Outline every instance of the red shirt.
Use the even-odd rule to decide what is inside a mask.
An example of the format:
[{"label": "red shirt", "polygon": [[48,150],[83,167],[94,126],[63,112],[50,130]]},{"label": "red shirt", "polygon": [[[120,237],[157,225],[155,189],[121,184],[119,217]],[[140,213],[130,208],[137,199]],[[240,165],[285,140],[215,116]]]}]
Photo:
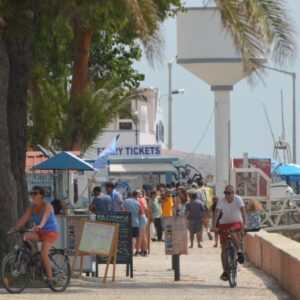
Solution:
[{"label": "red shirt", "polygon": [[146,210],[146,207],[144,202],[142,198],[138,197],[137,200],[139,203],[141,207],[141,213],[144,214],[145,214]]}]

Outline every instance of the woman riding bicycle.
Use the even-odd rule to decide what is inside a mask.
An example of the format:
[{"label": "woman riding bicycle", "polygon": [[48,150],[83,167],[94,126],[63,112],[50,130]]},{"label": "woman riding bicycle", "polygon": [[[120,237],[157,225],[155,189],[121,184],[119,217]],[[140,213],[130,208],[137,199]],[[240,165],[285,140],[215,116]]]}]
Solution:
[{"label": "woman riding bicycle", "polygon": [[58,228],[56,218],[53,209],[52,205],[44,200],[44,189],[38,186],[34,186],[30,194],[34,203],[26,210],[24,214],[19,220],[15,226],[16,229],[23,227],[30,220],[34,223],[33,232],[28,232],[24,235],[24,239],[30,243],[31,245],[41,241],[42,244],[40,253],[42,262],[47,276],[47,280],[50,285],[52,281],[52,276],[51,263],[49,257],[48,258],[49,251],[55,242],[58,236]]}]

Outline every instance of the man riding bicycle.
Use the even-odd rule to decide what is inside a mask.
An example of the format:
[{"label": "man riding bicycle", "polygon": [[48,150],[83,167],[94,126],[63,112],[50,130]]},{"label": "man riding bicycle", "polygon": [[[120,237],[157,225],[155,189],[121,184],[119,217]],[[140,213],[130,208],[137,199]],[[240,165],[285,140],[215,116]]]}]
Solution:
[{"label": "man riding bicycle", "polygon": [[33,228],[33,232],[27,232],[23,238],[31,244],[31,245],[38,242],[42,243],[40,254],[46,273],[48,283],[52,285],[52,275],[51,264],[50,260],[48,256],[49,251],[55,242],[57,238],[58,234],[58,228],[56,218],[53,209],[52,205],[44,200],[44,189],[38,186],[34,186],[30,194],[33,201],[33,205],[28,208],[25,212],[23,216],[18,221],[14,228],[17,229],[23,227],[27,222],[31,220],[35,225]]},{"label": "man riding bicycle", "polygon": [[[227,236],[226,231],[233,229],[239,229],[243,231],[246,225],[247,221],[247,216],[245,206],[242,198],[234,193],[234,189],[232,185],[228,185],[225,189],[224,193],[225,197],[218,202],[214,215],[213,222],[213,231],[219,231],[220,235],[221,251],[221,257],[223,272],[219,278],[227,282],[228,278],[226,262],[226,242]],[[237,252],[237,256],[238,262],[242,264],[244,261],[244,255],[240,249],[240,245],[241,233],[232,233],[232,240],[235,248]],[[221,213],[223,214],[219,222],[219,226],[217,229],[217,222]]]}]

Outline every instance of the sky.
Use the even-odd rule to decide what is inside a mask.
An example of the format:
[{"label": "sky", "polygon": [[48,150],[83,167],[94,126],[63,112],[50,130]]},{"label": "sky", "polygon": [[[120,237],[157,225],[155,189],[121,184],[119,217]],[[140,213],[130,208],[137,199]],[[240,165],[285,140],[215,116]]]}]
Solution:
[{"label": "sky", "polygon": [[[280,91],[283,90],[285,127],[287,140],[292,144],[292,80],[290,76],[279,74],[273,71],[267,71],[263,83],[259,81],[253,86],[245,79],[236,84],[231,95],[231,156],[241,158],[246,151],[251,155],[262,155],[273,156],[273,142],[263,108],[263,102],[268,112],[272,129],[277,140],[281,132],[281,112]],[[173,148],[177,150],[206,154],[214,154],[214,120],[210,125],[205,137],[196,150],[195,148],[204,133],[214,108],[214,96],[210,89],[210,86],[193,75],[176,63],[173,67],[173,89],[185,88],[185,95],[173,95]],[[168,93],[168,75],[167,62],[177,53],[176,36],[176,18],[166,20],[162,26],[161,34],[164,40],[162,64],[153,68],[146,58],[135,64],[135,68],[145,74],[146,78],[142,84],[142,88],[151,87],[156,87],[160,89],[160,94]],[[297,101],[297,137],[300,137],[300,72],[297,73],[300,63],[300,55],[298,54],[295,63],[285,70],[296,72],[298,77],[296,81]],[[286,0],[296,27],[298,46],[300,50],[300,0]],[[166,131],[167,133],[167,97],[163,97],[162,101]],[[187,6],[199,6],[199,0],[186,1]],[[300,138],[297,142],[297,162],[300,163]]]}]

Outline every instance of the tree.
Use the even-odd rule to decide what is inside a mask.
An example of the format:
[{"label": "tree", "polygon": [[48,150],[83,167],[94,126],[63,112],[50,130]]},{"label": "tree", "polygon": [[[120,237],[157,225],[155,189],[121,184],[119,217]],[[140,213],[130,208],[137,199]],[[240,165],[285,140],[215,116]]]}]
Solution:
[{"label": "tree", "polygon": [[217,7],[220,12],[224,26],[232,34],[237,49],[242,55],[244,62],[244,69],[247,74],[259,71],[262,63],[259,58],[272,58],[276,64],[282,65],[293,60],[296,54],[297,50],[295,39],[295,34],[294,25],[288,11],[285,0],[258,0],[246,1],[232,0],[228,1],[224,0],[214,0]]},{"label": "tree", "polygon": [[[152,0],[122,1],[126,4],[127,10],[114,9],[121,2],[106,0],[107,1],[92,0],[85,2],[74,0],[61,1],[57,0],[46,1],[30,0],[0,0],[0,25],[1,43],[0,52],[1,56],[0,63],[0,101],[1,113],[2,117],[0,131],[1,139],[0,143],[1,149],[1,160],[2,164],[0,169],[2,177],[0,184],[0,214],[1,222],[0,237],[1,241],[0,252],[0,259],[8,250],[8,244],[6,232],[9,227],[14,224],[18,216],[23,212],[28,200],[25,176],[25,161],[27,126],[27,94],[31,78],[33,79],[32,86],[36,86],[35,92],[39,91],[37,78],[31,77],[33,49],[37,42],[36,34],[43,20],[47,20],[48,28],[51,27],[53,19],[59,16],[68,20],[76,21],[76,17],[80,17],[79,23],[72,23],[80,31],[83,27],[88,33],[90,22],[99,11],[103,16],[109,11],[116,14],[112,14],[118,22],[127,22],[130,29],[129,22],[136,25],[134,34],[142,39],[144,44],[148,43],[155,31],[159,26],[159,18],[147,13],[144,7],[157,13],[156,6]],[[83,81],[79,82],[74,76],[74,83],[78,82],[80,87],[86,88],[84,69],[80,71],[74,63],[73,67],[83,74]],[[89,42],[82,38],[82,48],[85,52],[89,47]],[[74,90],[74,103],[78,104],[77,96],[81,92]],[[177,0],[170,0],[166,7],[171,9],[172,4],[178,2]],[[129,11],[131,2],[135,3],[135,11]],[[145,27],[154,18],[157,23],[152,23],[151,27]],[[78,61],[82,59],[80,55],[77,55]],[[110,14],[104,20],[111,19]],[[86,68],[86,59],[82,67]],[[86,54],[81,51],[82,56]],[[62,59],[57,56],[57,60]]]},{"label": "tree", "polygon": [[[95,0],[84,1],[74,0],[43,0],[0,0],[0,36],[0,110],[1,116],[0,125],[1,179],[0,186],[0,217],[1,221],[0,234],[1,243],[0,250],[0,258],[7,252],[8,246],[6,231],[10,225],[14,223],[17,217],[23,210],[28,200],[25,181],[25,161],[27,118],[27,93],[31,76],[31,59],[33,47],[37,41],[35,35],[43,19],[47,19],[48,28],[52,26],[52,18],[59,16],[68,20],[73,20],[73,33],[76,29],[75,41],[79,43],[76,56],[77,64],[73,64],[74,70],[78,70],[77,77],[73,76],[78,88],[73,88],[74,100],[70,108],[83,104],[77,98],[88,85],[89,78],[86,78],[86,71],[88,67],[87,50],[90,50],[90,34],[94,31],[93,23],[99,14],[104,21],[116,20],[118,24],[125,22],[128,34],[134,38],[139,38],[148,50],[149,57],[156,53],[158,37],[157,32],[161,21],[167,16],[175,12],[181,4],[181,0],[123,0],[107,0],[103,1]],[[221,14],[225,27],[233,34],[236,46],[243,56],[246,70],[255,70],[259,63],[252,59],[267,49],[269,55],[273,57],[277,63],[282,63],[291,58],[295,52],[294,32],[284,0],[254,0],[250,1],[230,0],[214,0]],[[74,139],[76,147],[76,139],[81,136],[74,130]]]}]

